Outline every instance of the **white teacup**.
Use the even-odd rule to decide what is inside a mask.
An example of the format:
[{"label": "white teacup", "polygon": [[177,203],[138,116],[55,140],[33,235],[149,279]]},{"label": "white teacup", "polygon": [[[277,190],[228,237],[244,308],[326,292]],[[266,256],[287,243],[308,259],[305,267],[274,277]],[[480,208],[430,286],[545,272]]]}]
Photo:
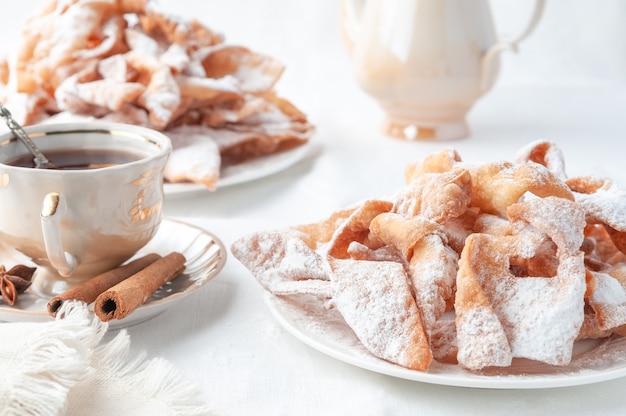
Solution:
[{"label": "white teacup", "polygon": [[[121,264],[149,242],[157,230],[162,218],[163,188],[163,170],[172,148],[168,137],[154,130],[131,125],[103,122],[86,122],[32,126],[24,128],[31,139],[59,169],[43,169],[10,165],[18,159],[33,160],[26,147],[10,133],[0,136],[0,243],[3,247],[0,253],[11,254],[14,249],[33,261],[38,267],[33,286],[37,291],[47,294],[56,294]],[[62,168],[65,162],[60,159],[62,152],[73,161],[95,157],[92,153],[113,157],[115,165],[103,167]],[[128,156],[132,161],[123,161]]]}]

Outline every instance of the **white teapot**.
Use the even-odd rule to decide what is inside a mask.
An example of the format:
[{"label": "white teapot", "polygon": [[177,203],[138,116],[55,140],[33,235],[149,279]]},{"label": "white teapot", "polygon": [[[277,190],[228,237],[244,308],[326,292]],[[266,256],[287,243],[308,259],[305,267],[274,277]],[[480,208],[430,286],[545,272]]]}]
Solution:
[{"label": "white teapot", "polygon": [[388,136],[411,139],[458,139],[470,135],[465,116],[474,103],[493,86],[499,71],[499,53],[505,50],[517,51],[518,43],[530,34],[540,19],[546,1],[536,0],[532,17],[522,33],[511,40],[498,39],[494,31],[490,6],[487,0],[341,0],[340,18],[342,33],[352,60],[356,79],[365,92],[377,100],[387,115],[383,129]]}]

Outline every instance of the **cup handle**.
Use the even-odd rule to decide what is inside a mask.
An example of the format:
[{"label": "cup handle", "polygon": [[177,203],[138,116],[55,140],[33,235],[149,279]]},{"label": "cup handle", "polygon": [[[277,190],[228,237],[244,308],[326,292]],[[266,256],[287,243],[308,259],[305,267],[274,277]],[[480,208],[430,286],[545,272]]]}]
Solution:
[{"label": "cup handle", "polygon": [[51,192],[46,195],[43,201],[41,215],[41,223],[45,247],[48,259],[52,265],[62,277],[69,277],[74,271],[78,263],[76,258],[72,255],[64,250],[62,241],[60,221],[62,215],[66,208],[65,200],[62,195],[56,192]]},{"label": "cup handle", "polygon": [[535,0],[535,6],[529,22],[524,29],[518,36],[508,40],[501,39],[495,44],[489,48],[482,58],[481,65],[481,82],[480,86],[482,94],[490,88],[490,80],[492,79],[490,71],[493,58],[504,51],[518,52],[518,44],[533,32],[536,26],[539,22],[545,6],[545,0]]}]

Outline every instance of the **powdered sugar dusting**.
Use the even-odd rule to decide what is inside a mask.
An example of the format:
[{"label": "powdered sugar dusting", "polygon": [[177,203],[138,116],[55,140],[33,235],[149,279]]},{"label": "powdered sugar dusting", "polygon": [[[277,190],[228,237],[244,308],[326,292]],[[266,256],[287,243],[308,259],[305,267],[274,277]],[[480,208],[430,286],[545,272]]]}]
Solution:
[{"label": "powdered sugar dusting", "polygon": [[[431,166],[420,173],[419,164],[409,173],[410,184],[382,205],[364,201],[348,212],[339,210],[321,223],[295,228],[307,232],[306,242],[330,266],[331,305],[336,309],[364,348],[378,358],[412,369],[420,369],[436,375],[444,363],[458,362],[458,368],[486,375],[522,375],[527,372],[552,374],[574,372],[599,364],[589,351],[599,351],[603,359],[614,362],[624,355],[614,351],[610,358],[599,346],[613,343],[590,338],[620,334],[626,321],[626,291],[622,285],[625,273],[609,260],[618,248],[609,229],[603,234],[589,227],[589,212],[573,196],[563,179],[542,165],[554,162],[556,171],[562,167],[558,160],[548,161],[539,149],[531,158],[516,165],[506,162],[476,166],[471,170],[469,183],[467,165],[447,164],[449,171],[441,172]],[[294,257],[288,262],[295,270],[309,267],[298,254],[283,253]],[[515,187],[508,195],[497,195],[497,183]],[[290,269],[282,265],[276,268],[270,260],[264,263],[267,272]],[[488,180],[490,172],[497,177],[496,183],[475,183],[480,178]],[[478,199],[467,197],[475,192],[483,193]],[[447,233],[448,224],[455,224],[454,232]],[[602,186],[596,186],[586,195],[596,193]],[[596,271],[611,266],[606,273]]]},{"label": "powdered sugar dusting", "polygon": [[426,370],[430,364],[431,359],[430,352],[415,302],[411,296],[402,265],[394,262],[360,262],[336,260],[332,262],[332,279],[334,290],[334,301],[346,321],[355,332],[365,347],[372,351],[375,355],[410,368]]},{"label": "powdered sugar dusting", "polygon": [[589,299],[589,303],[596,313],[599,323],[601,329],[609,329],[618,327],[626,324],[626,292],[624,288],[618,280],[606,273],[598,272],[591,272],[594,280],[594,290]]},{"label": "powdered sugar dusting", "polygon": [[601,187],[594,192],[589,194],[576,192],[575,195],[576,201],[585,209],[588,216],[592,221],[596,222],[605,223],[620,231],[626,231],[626,201],[626,191],[613,181],[607,178]]},{"label": "powdered sugar dusting", "polygon": [[583,296],[586,289],[584,267],[581,257],[571,257],[562,261],[558,276],[554,278],[513,278],[501,283],[497,292],[506,296],[506,301],[494,301],[494,307],[504,323],[510,343],[513,356],[532,359],[556,365],[563,365],[570,362],[573,345],[583,321]]},{"label": "powdered sugar dusting", "polygon": [[480,369],[489,366],[507,366],[511,364],[512,354],[503,327],[491,308],[481,306],[471,309],[465,313],[458,315],[456,323],[457,328],[458,360],[462,365],[469,369]]},{"label": "powdered sugar dusting", "polygon": [[508,210],[509,218],[513,221],[524,221],[536,228],[544,234],[550,237],[557,245],[562,255],[573,255],[578,253],[584,238],[583,230],[586,224],[585,219],[585,211],[575,203],[565,199],[553,197],[531,199],[512,206]]},{"label": "powdered sugar dusting", "polygon": [[616,279],[605,273],[594,272],[593,274],[595,279],[595,288],[593,293],[590,298],[591,301],[596,302],[615,305],[626,304],[626,294],[623,288]]},{"label": "powdered sugar dusting", "polygon": [[[11,104],[12,112],[22,126],[43,123],[63,112],[100,119],[144,126],[165,132],[182,125],[202,125],[218,131],[225,131],[230,146],[218,146],[221,166],[238,164],[305,144],[314,133],[314,128],[300,110],[287,100],[275,94],[274,87],[284,71],[284,65],[276,59],[241,46],[227,44],[222,35],[214,32],[197,20],[167,13],[153,0],[134,2],[113,1],[69,0],[61,2],[52,1],[25,24],[19,49],[1,64],[5,72],[0,85],[0,96],[5,103]],[[185,151],[179,151],[176,159],[192,158],[193,167],[186,176],[180,168],[168,169],[165,179],[171,182],[192,182],[201,184],[212,190],[216,188],[221,170],[199,168],[195,151],[203,151],[203,147],[195,146]],[[27,95],[28,100],[17,100],[17,95]],[[216,142],[212,135],[204,140]],[[209,160],[216,155],[210,152]]]},{"label": "powdered sugar dusting", "polygon": [[353,331],[336,309],[327,309],[321,300],[305,296],[282,298],[268,294],[265,299],[272,313],[288,331],[313,348],[342,361],[377,372],[405,379],[444,385],[500,389],[513,389],[538,388],[581,385],[626,376],[626,337],[618,337],[601,340],[592,340],[580,341],[575,344],[572,360],[568,366],[554,366],[530,360],[513,359],[508,367],[490,367],[475,371],[469,371],[455,364],[446,364],[433,362],[428,372],[412,371],[376,357],[364,347]]},{"label": "powdered sugar dusting", "polygon": [[456,252],[444,244],[440,236],[434,234],[426,237],[414,248],[409,268],[410,278],[414,288],[416,301],[420,308],[426,329],[430,332],[439,318],[445,313],[447,301],[453,297],[453,290],[456,278],[459,258]]}]

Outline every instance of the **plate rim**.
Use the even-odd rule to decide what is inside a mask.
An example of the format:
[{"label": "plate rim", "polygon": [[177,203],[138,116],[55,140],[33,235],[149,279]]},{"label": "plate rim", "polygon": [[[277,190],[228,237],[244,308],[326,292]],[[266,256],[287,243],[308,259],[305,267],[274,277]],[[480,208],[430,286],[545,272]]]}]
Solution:
[{"label": "plate rim", "polygon": [[[626,360],[603,370],[579,368],[577,373],[495,375],[475,374],[461,369],[458,365],[434,362],[439,373],[417,371],[405,368],[377,357],[368,352],[365,356],[361,357],[356,353],[350,354],[308,333],[283,313],[280,306],[281,298],[264,290],[264,301],[271,314],[284,329],[297,339],[312,348],[333,358],[360,368],[377,373],[405,380],[445,386],[484,389],[512,390],[516,389],[521,390],[570,387],[593,384],[625,377],[626,373]],[[454,366],[455,372],[446,374],[445,369]],[[343,345],[343,349],[350,350],[350,346]],[[351,330],[346,323],[346,330]]]},{"label": "plate rim", "polygon": [[[197,193],[218,191],[221,189],[265,178],[283,171],[305,159],[308,155],[312,153],[315,144],[313,140],[307,140],[306,142],[291,149],[255,158],[245,162],[228,167],[221,173],[216,185],[216,190],[212,191],[203,184],[190,182],[168,183],[164,183],[164,193],[166,197],[171,197],[184,196]],[[252,169],[259,165],[263,166],[259,169]],[[242,170],[246,168],[254,170]]]}]

